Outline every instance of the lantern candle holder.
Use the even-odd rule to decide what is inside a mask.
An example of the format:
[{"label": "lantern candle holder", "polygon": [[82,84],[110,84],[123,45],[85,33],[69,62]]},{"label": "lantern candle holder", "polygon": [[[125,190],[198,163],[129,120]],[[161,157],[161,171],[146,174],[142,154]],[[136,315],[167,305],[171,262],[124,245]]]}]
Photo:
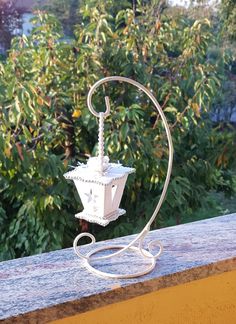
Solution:
[{"label": "lantern candle holder", "polygon": [[[120,203],[128,175],[136,171],[134,168],[123,166],[119,163],[111,163],[108,156],[104,156],[104,120],[111,112],[110,107],[109,98],[105,96],[106,112],[96,112],[92,104],[92,96],[94,92],[101,84],[112,81],[119,81],[131,84],[141,90],[147,95],[154,105],[162,120],[167,136],[169,150],[168,169],[162,192],[158,203],[150,219],[141,232],[130,243],[125,246],[109,246],[92,249],[89,253],[85,254],[81,253],[78,243],[82,237],[90,237],[92,246],[95,242],[95,237],[89,233],[81,233],[75,238],[73,246],[75,252],[84,262],[86,267],[92,272],[100,276],[112,278],[134,278],[148,273],[152,271],[156,265],[156,261],[162,252],[162,244],[157,240],[149,242],[148,249],[143,249],[143,243],[144,239],[150,231],[150,227],[157,215],[165,197],[169,182],[172,168],[173,156],[173,146],[170,132],[167,121],[163,112],[155,97],[149,90],[139,83],[131,79],[119,76],[112,76],[101,79],[93,85],[88,94],[87,101],[88,108],[95,117],[99,118],[98,151],[98,156],[89,158],[86,164],[81,163],[71,171],[68,172],[64,175],[66,179],[73,180],[81,199],[84,209],[83,211],[75,215],[75,217],[104,226],[105,226],[127,212],[123,209],[119,208]],[[144,259],[149,261],[145,269],[131,271],[131,273],[111,273],[100,270],[92,264],[92,262],[110,259],[125,253],[137,253]],[[158,246],[159,250],[156,254],[151,253],[154,246]],[[107,250],[111,253],[104,255],[94,256]]]}]

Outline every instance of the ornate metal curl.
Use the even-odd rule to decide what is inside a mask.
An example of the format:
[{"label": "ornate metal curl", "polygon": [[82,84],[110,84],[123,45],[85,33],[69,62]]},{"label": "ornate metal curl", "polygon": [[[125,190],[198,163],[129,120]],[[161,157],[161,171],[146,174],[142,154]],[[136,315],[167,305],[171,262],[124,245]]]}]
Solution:
[{"label": "ornate metal curl", "polygon": [[[92,272],[100,276],[111,278],[132,278],[144,275],[152,271],[156,265],[156,261],[162,252],[163,248],[161,243],[156,240],[150,241],[148,245],[148,250],[143,248],[143,242],[150,230],[150,227],[157,215],[164,200],[170,179],[172,169],[173,157],[173,148],[172,139],[166,118],[157,100],[149,90],[141,84],[129,78],[118,76],[109,76],[111,77],[106,77],[98,81],[93,85],[88,94],[87,103],[89,109],[93,115],[99,118],[101,114],[95,110],[92,104],[92,96],[94,92],[101,84],[112,81],[119,81],[128,83],[133,85],[145,93],[153,103],[161,118],[166,132],[169,150],[168,169],[162,192],[158,203],[150,219],[143,229],[134,240],[133,240],[127,245],[113,245],[94,249],[85,255],[81,253],[77,244],[82,237],[89,237],[91,241],[92,246],[96,241],[95,237],[89,233],[81,233],[75,238],[73,246],[76,254],[82,259],[83,259],[87,268]],[[112,258],[123,253],[128,250],[138,252],[139,252],[142,257],[151,261],[148,267],[144,270],[128,274],[117,274],[100,271],[91,265],[91,261],[98,261]],[[106,111],[102,115],[103,118],[107,117],[110,113],[110,108],[109,97],[105,96]],[[102,251],[106,251],[107,250],[119,250],[108,255],[96,257],[94,255]],[[158,253],[154,254],[150,251],[154,245],[159,247]],[[138,243],[138,247],[134,245]],[[103,155],[102,148],[101,150]]]}]

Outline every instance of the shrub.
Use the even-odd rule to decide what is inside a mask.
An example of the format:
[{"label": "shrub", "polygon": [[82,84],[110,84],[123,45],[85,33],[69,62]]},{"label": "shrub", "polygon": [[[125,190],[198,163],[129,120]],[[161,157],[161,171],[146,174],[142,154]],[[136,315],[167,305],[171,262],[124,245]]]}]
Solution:
[{"label": "shrub", "polygon": [[[29,37],[23,36],[14,39],[7,59],[0,67],[0,184],[1,192],[0,219],[2,231],[1,238],[1,259],[17,257],[69,246],[77,230],[88,230],[88,224],[74,221],[74,214],[82,207],[72,184],[64,182],[63,174],[70,166],[97,152],[97,122],[86,107],[86,95],[91,85],[100,78],[111,75],[121,75],[135,79],[153,91],[168,119],[172,133],[175,151],[173,174],[165,204],[154,226],[162,226],[181,221],[185,211],[194,210],[203,204],[208,188],[225,188],[224,171],[232,161],[230,146],[232,138],[222,146],[219,133],[213,132],[207,118],[207,112],[220,85],[217,68],[206,59],[207,50],[212,38],[209,20],[196,21],[191,26],[183,19],[172,20],[167,17],[157,15],[155,6],[137,7],[135,13],[128,6],[117,13],[109,11],[114,1],[89,1],[81,10],[81,23],[75,28],[75,40],[70,43],[64,42],[59,22],[51,15],[39,12],[34,19],[35,27]],[[97,93],[94,104],[98,110],[104,109],[104,92],[111,98],[112,112],[105,124],[106,148],[111,160],[135,167],[137,171],[129,180],[122,204],[128,214],[105,230],[93,225],[89,228],[101,239],[138,231],[149,217],[157,201],[165,179],[168,152],[162,124],[147,98],[132,87],[119,84],[108,85]],[[216,162],[226,149],[230,156],[223,164]]]}]

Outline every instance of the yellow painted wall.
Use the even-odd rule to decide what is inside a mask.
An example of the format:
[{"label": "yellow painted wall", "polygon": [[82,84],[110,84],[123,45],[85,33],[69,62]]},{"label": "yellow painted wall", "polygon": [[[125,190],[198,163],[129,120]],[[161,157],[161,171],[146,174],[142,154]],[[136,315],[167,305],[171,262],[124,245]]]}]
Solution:
[{"label": "yellow painted wall", "polygon": [[50,322],[56,324],[138,324],[142,323],[149,324],[236,324],[236,271],[232,271],[173,287],[167,288],[151,293],[122,302],[114,304],[64,319]]}]

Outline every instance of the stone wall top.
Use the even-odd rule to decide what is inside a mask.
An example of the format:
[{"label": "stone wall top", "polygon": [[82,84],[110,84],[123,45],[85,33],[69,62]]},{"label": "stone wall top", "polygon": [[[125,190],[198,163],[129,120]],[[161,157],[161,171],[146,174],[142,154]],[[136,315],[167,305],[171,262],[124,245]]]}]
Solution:
[{"label": "stone wall top", "polygon": [[[0,263],[0,320],[5,323],[46,323],[50,321],[74,315],[100,307],[164,288],[188,282],[224,272],[236,269],[236,214],[228,215],[176,226],[157,230],[150,232],[148,238],[158,239],[162,242],[164,250],[157,262],[155,269],[150,274],[134,279],[106,279],[98,277],[88,272],[80,259],[76,256],[71,248],[19,259],[7,261]],[[118,258],[104,261],[101,267],[112,269],[120,268],[127,269],[131,264],[134,268],[140,266],[140,257],[133,255],[124,255]],[[112,244],[125,244],[131,241],[132,235],[112,240]],[[111,241],[96,242],[97,246],[110,245]],[[89,250],[89,246],[84,246],[84,250]]]}]

